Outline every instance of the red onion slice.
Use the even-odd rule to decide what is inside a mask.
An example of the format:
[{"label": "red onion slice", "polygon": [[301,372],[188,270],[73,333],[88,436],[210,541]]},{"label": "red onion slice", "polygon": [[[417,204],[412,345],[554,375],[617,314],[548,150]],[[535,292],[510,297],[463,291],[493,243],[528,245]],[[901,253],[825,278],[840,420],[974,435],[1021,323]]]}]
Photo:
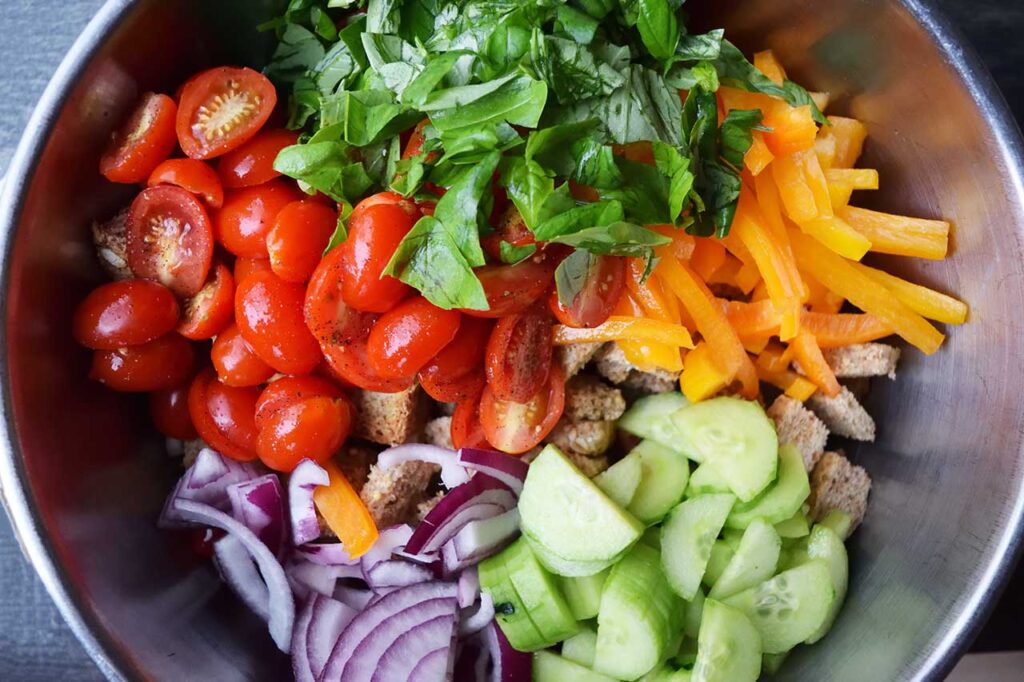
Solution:
[{"label": "red onion slice", "polygon": [[458,453],[458,460],[463,466],[488,475],[504,483],[518,495],[521,493],[528,469],[528,464],[520,459],[501,452],[472,448],[461,448]]},{"label": "red onion slice", "polygon": [[258,477],[266,471],[255,464],[239,462],[222,456],[211,448],[204,448],[199,453],[193,465],[189,467],[179,480],[165,504],[158,521],[158,526],[164,528],[180,527],[187,525],[179,516],[173,504],[180,499],[191,500],[210,505],[220,510],[227,510],[230,504],[227,492],[228,486]]},{"label": "red onion slice", "polygon": [[307,650],[309,627],[313,614],[313,609],[318,596],[314,594],[305,604],[298,614],[293,630],[291,644],[293,676],[296,682],[316,682],[317,678],[310,665]]},{"label": "red onion slice", "polygon": [[441,554],[442,558],[443,576],[447,577],[496,553],[509,544],[519,532],[519,516],[518,509],[514,508],[500,515],[468,523],[442,547]]},{"label": "red onion slice", "polygon": [[437,680],[449,679],[449,668],[451,664],[451,648],[447,649],[438,649],[423,657],[417,665],[411,672],[408,679],[412,682],[431,682]]},{"label": "red onion slice", "polygon": [[482,640],[489,655],[491,672],[488,682],[526,682],[532,679],[532,654],[515,650],[505,637],[497,623],[492,621],[490,625],[481,631]]},{"label": "red onion slice", "polygon": [[382,657],[372,675],[372,682],[393,682],[397,681],[420,682],[433,682],[444,679],[453,648],[452,643],[454,638],[457,615],[453,613],[443,613],[411,629],[398,637]]},{"label": "red onion slice", "polygon": [[386,560],[377,563],[365,573],[365,579],[370,588],[378,593],[382,588],[401,587],[429,581],[435,579],[434,572],[426,567],[402,560]]},{"label": "red onion slice", "polygon": [[363,611],[376,596],[371,590],[351,587],[342,585],[335,588],[333,598],[337,601],[339,601],[357,612]]},{"label": "red onion slice", "polygon": [[329,476],[326,470],[311,460],[305,458],[296,467],[289,478],[288,485],[289,514],[291,523],[294,545],[301,545],[316,540],[320,535],[320,527],[315,508],[313,497],[315,487],[329,485]]},{"label": "red onion slice", "polygon": [[341,543],[323,543],[321,544],[306,544],[295,548],[295,556],[313,563],[329,566],[348,565],[358,565],[360,560],[351,558]]},{"label": "red onion slice", "polygon": [[380,453],[377,462],[377,466],[382,469],[386,469],[396,464],[409,461],[418,461],[432,463],[441,466],[441,480],[445,487],[450,490],[470,480],[467,470],[459,464],[455,451],[428,444],[412,443],[393,447]]},{"label": "red onion slice", "polygon": [[362,573],[360,567],[356,565],[346,566],[326,566],[309,562],[301,561],[288,564],[285,569],[290,585],[299,596],[306,596],[310,591],[330,597],[334,594],[335,588],[338,580],[348,578],[362,579]]},{"label": "red onion slice", "polygon": [[364,573],[369,571],[377,563],[390,559],[394,552],[405,547],[413,534],[413,529],[407,523],[389,527],[379,533],[378,537],[371,548],[360,558]]},{"label": "red onion slice", "polygon": [[214,561],[224,581],[238,596],[247,607],[265,621],[269,620],[269,590],[260,575],[247,548],[236,536],[226,535],[213,544]]},{"label": "red onion slice", "polygon": [[414,554],[430,554],[435,552],[464,526],[471,521],[495,516],[515,507],[517,501],[515,495],[503,484],[495,479],[483,474],[479,474],[466,483],[453,489],[435,505],[417,527],[405,546],[405,551]]},{"label": "red onion slice", "polygon": [[315,598],[306,643],[306,657],[310,669],[315,677],[319,678],[333,649],[345,627],[358,615],[358,611],[339,601],[318,594]]},{"label": "red onion slice", "polygon": [[460,574],[457,583],[457,588],[458,600],[460,608],[466,608],[474,604],[481,593],[479,578],[476,567],[469,567]]},{"label": "red onion slice", "polygon": [[258,536],[278,557],[282,556],[285,546],[285,534],[283,490],[276,474],[267,474],[254,479],[233,484],[227,487],[226,491],[231,504],[232,516],[244,524]]},{"label": "red onion slice", "polygon": [[477,608],[469,613],[465,614],[461,617],[458,629],[458,633],[460,637],[468,636],[480,631],[493,621],[495,617],[495,610],[493,600],[489,594],[483,593]]}]

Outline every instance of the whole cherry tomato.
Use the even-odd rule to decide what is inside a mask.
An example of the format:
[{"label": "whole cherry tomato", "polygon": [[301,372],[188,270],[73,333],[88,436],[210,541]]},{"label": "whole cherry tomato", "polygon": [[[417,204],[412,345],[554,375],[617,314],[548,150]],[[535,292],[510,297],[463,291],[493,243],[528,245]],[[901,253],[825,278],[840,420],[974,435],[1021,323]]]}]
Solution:
[{"label": "whole cherry tomato", "polygon": [[522,313],[502,318],[498,321],[488,341],[486,353],[486,373],[488,385],[497,400],[525,402],[538,393],[548,380],[548,376],[552,363],[552,346],[553,338],[552,324],[546,312],[539,304]]},{"label": "whole cherry tomato", "polygon": [[472,310],[462,310],[466,314],[478,317],[493,318],[503,317],[523,311],[544,295],[553,280],[553,276],[557,263],[553,257],[544,250],[515,265],[487,265],[474,270],[482,285],[490,308],[486,311]]},{"label": "whole cherry tomato", "polygon": [[211,358],[219,380],[226,385],[243,387],[261,385],[273,376],[275,370],[259,357],[241,335],[236,325],[231,325],[220,333],[214,341],[211,350]]},{"label": "whole cherry tomato", "polygon": [[169,159],[163,162],[155,168],[148,178],[147,185],[151,187],[163,184],[176,185],[202,198],[209,208],[220,208],[224,199],[224,191],[220,179],[214,170],[204,162],[185,158],[187,159]]},{"label": "whole cherry tomato", "polygon": [[217,67],[193,76],[182,89],[176,120],[177,138],[186,156],[196,159],[207,159],[221,155],[240,146],[256,134],[271,115],[277,102],[276,90],[271,82],[259,72],[246,68]]},{"label": "whole cherry tomato", "polygon": [[298,133],[294,131],[276,129],[262,131],[246,143],[220,157],[217,169],[225,188],[238,188],[262,184],[282,175],[272,167],[279,152],[286,147],[296,144],[298,140]]},{"label": "whole cherry tomato", "polygon": [[149,396],[149,409],[151,417],[158,431],[168,437],[183,440],[191,440],[197,438],[197,432],[192,423],[188,408],[188,400],[189,384],[173,388],[152,392]]},{"label": "whole cherry tomato", "polygon": [[184,315],[178,326],[178,333],[192,340],[203,340],[211,338],[219,333],[231,323],[234,311],[234,296],[235,290],[234,277],[225,265],[218,263],[214,268],[210,279],[199,292],[186,301]]},{"label": "whole cherry tomato", "polygon": [[189,391],[188,401],[189,411],[192,421],[201,438],[214,449],[224,455],[240,461],[250,461],[256,458],[256,441],[258,435],[255,424],[255,407],[260,391],[254,387],[236,387],[226,386],[217,380],[212,369],[207,368],[198,374],[193,381]]},{"label": "whole cherry tomato", "polygon": [[257,453],[264,464],[275,471],[290,472],[304,457],[320,463],[325,461],[335,454],[350,432],[352,421],[352,409],[347,399],[319,396],[298,401],[278,410],[262,421],[257,442]]},{"label": "whole cherry tomato", "polygon": [[289,203],[301,199],[303,195],[292,182],[278,178],[262,185],[234,190],[227,193],[222,207],[213,216],[214,231],[217,241],[235,256],[264,259],[268,258],[266,239],[279,212]]},{"label": "whole cherry tomato", "polygon": [[156,283],[140,279],[130,279],[102,285],[93,290],[77,308],[73,320],[73,336],[78,343],[89,348],[103,350],[114,350],[122,347],[137,345],[151,341],[174,329],[179,317],[179,305],[173,294],[166,288]]},{"label": "whole cherry tomato", "polygon": [[582,328],[596,327],[606,321],[621,298],[625,289],[626,267],[626,259],[621,257],[597,255],[592,260],[592,266],[581,290],[573,300],[571,306],[563,305],[558,296],[557,291],[553,289],[549,297],[549,308],[562,324],[573,327]]},{"label": "whole cherry tomato", "polygon": [[234,274],[234,279],[236,286],[250,275],[259,272],[273,272],[269,260],[265,258],[256,259],[252,258],[239,257],[235,259]]},{"label": "whole cherry tomato", "polygon": [[358,310],[369,312],[385,312],[412,291],[408,285],[383,273],[399,244],[418,219],[419,213],[414,203],[404,200],[394,193],[382,193],[370,197],[356,206],[348,220],[348,237],[335,249],[341,252],[344,263],[341,273],[343,298],[348,305]]},{"label": "whole cherry tomato", "polygon": [[172,332],[144,344],[112,350],[95,350],[89,377],[114,390],[132,392],[148,392],[172,388],[181,384],[187,380],[192,371],[194,357],[192,345],[178,334]]},{"label": "whole cherry tomato", "polygon": [[421,296],[415,296],[402,302],[392,309],[381,315],[371,330],[367,343],[367,350],[371,368],[379,375],[386,378],[399,378],[415,374],[443,348],[455,338],[461,319],[460,312],[440,309]]},{"label": "whole cherry tomato", "polygon": [[316,201],[306,200],[289,203],[279,212],[267,237],[267,249],[272,270],[283,280],[293,282],[306,282],[321,260],[323,252],[337,226],[338,216],[337,211]]},{"label": "whole cherry tomato", "polygon": [[313,397],[322,397],[339,398],[344,395],[340,388],[327,379],[313,375],[306,375],[297,377],[283,377],[270,383],[261,393],[256,406],[256,422],[257,428],[262,429],[264,422],[270,418],[274,413],[288,406]]},{"label": "whole cherry tomato", "polygon": [[145,181],[152,171],[173,152],[177,141],[175,130],[175,119],[177,107],[173,100],[165,95],[146,93],[123,127],[114,134],[110,144],[100,161],[100,171],[109,181],[123,183],[136,183]]},{"label": "whole cherry tomato", "polygon": [[497,449],[510,454],[524,453],[539,444],[554,428],[564,411],[565,381],[563,370],[556,364],[551,367],[547,384],[528,400],[521,402],[499,400],[488,385],[484,390],[480,402],[480,420],[486,439]]},{"label": "whole cherry tomato", "polygon": [[285,282],[272,273],[263,272],[251,275],[238,285],[235,300],[235,320],[242,335],[258,356],[277,371],[287,374],[308,374],[320,363],[321,355],[317,342],[306,326],[303,317],[304,288],[298,284]]},{"label": "whole cherry tomato", "polygon": [[491,449],[492,445],[487,440],[481,421],[480,407],[483,387],[476,392],[457,402],[452,418],[450,433],[452,443],[455,449],[466,448],[478,448]]},{"label": "whole cherry tomato", "polygon": [[491,321],[479,318],[464,317],[455,338],[429,361],[419,372],[418,377],[421,385],[428,395],[440,402],[457,402],[474,393],[481,387],[484,381],[483,364],[487,343],[494,325]]}]

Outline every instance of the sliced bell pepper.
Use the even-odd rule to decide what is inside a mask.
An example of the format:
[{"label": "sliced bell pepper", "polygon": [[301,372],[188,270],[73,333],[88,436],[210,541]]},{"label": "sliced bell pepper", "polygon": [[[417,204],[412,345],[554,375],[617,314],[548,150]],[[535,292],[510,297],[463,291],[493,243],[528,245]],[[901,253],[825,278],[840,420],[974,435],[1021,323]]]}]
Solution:
[{"label": "sliced bell pepper", "polygon": [[680,376],[680,389],[690,402],[699,402],[713,396],[728,386],[732,382],[732,377],[723,372],[713,360],[711,349],[707,343],[702,341],[691,351],[687,354],[683,361],[683,370]]},{"label": "sliced bell pepper", "polygon": [[835,168],[825,171],[825,177],[829,183],[839,183],[850,184],[854,190],[877,190],[879,187],[879,175],[877,169],[842,169]]},{"label": "sliced bell pepper", "polygon": [[789,370],[774,372],[765,369],[756,364],[756,371],[760,380],[775,386],[782,390],[789,397],[804,402],[810,398],[819,389],[816,385],[807,379]]},{"label": "sliced bell pepper", "polygon": [[839,213],[841,218],[871,243],[871,250],[875,252],[937,260],[945,258],[948,251],[948,238],[950,225],[947,221],[920,219],[883,213],[846,205]]},{"label": "sliced bell pepper", "polygon": [[836,253],[852,260],[860,260],[868,251],[873,249],[874,244],[859,231],[853,228],[837,215],[826,217],[821,217],[799,223],[800,229]]},{"label": "sliced bell pepper", "polygon": [[774,156],[768,147],[762,132],[756,130],[752,132],[751,140],[752,139],[751,145],[744,157],[744,165],[750,171],[753,176],[757,176],[763,172],[773,160]]},{"label": "sliced bell pepper", "polygon": [[810,310],[819,313],[838,313],[841,309],[846,300],[835,294],[812,278],[805,277],[804,281],[809,291],[809,296],[806,302],[810,307]]},{"label": "sliced bell pepper", "polygon": [[827,92],[810,92],[809,94],[812,100],[820,111],[824,112],[827,108],[831,100],[831,95]]},{"label": "sliced bell pepper", "polygon": [[817,157],[811,149],[792,155],[801,168],[807,185],[813,194],[819,217],[827,217],[833,214],[826,176]]},{"label": "sliced bell pepper", "polygon": [[354,559],[360,557],[372,547],[378,536],[378,530],[366,506],[340,469],[332,462],[321,464],[329,474],[329,485],[315,488],[313,497],[315,506],[331,530],[340,540],[349,556]]},{"label": "sliced bell pepper", "polygon": [[696,237],[695,242],[695,247],[690,260],[690,266],[705,282],[710,281],[715,272],[726,263],[726,249],[719,240],[708,237]]},{"label": "sliced bell pepper", "polygon": [[874,268],[858,263],[853,266],[858,270],[886,288],[895,296],[914,311],[926,318],[950,324],[962,324],[966,322],[969,311],[967,304],[947,295],[908,281]]},{"label": "sliced bell pepper", "polygon": [[692,256],[695,246],[695,238],[684,231],[684,230],[673,225],[663,224],[653,224],[645,226],[649,229],[673,240],[673,252],[675,256],[681,260],[689,260]]},{"label": "sliced bell pepper", "polygon": [[818,208],[814,193],[808,184],[801,164],[796,157],[791,155],[783,157],[776,158],[771,165],[772,176],[777,187],[785,213],[794,221],[799,224],[818,217]]},{"label": "sliced bell pepper", "polygon": [[830,138],[834,145],[834,154],[830,167],[835,168],[853,168],[860,156],[867,136],[867,127],[859,121],[849,118],[834,116],[829,116],[828,119],[831,125],[822,127],[821,132],[822,137]]},{"label": "sliced bell pepper", "polygon": [[[679,347],[646,340],[624,339],[618,339],[616,343],[628,361],[639,368],[644,370],[663,369],[670,372],[679,372],[682,368],[682,361]],[[614,315],[626,317],[641,318],[648,314],[646,310],[635,298],[629,290],[621,298],[614,311]],[[665,321],[678,323],[678,321],[647,315]],[[630,273],[626,278],[628,283],[632,278]],[[630,259],[638,261],[642,263],[641,259]]]},{"label": "sliced bell pepper", "polygon": [[718,304],[724,312],[729,323],[739,336],[743,337],[770,336],[778,333],[781,317],[770,299],[752,302],[718,300]]},{"label": "sliced bell pepper", "polygon": [[783,85],[786,78],[786,74],[784,69],[772,50],[765,50],[753,54],[753,65],[777,85]]},{"label": "sliced bell pepper", "polygon": [[826,361],[813,335],[809,331],[803,330],[792,341],[790,345],[800,366],[809,379],[828,397],[836,397],[840,391],[840,386],[833,371]]},{"label": "sliced bell pepper", "polygon": [[848,205],[851,199],[854,188],[852,184],[845,182],[828,180],[828,189],[833,212],[837,212],[842,208]]},{"label": "sliced bell pepper", "polygon": [[622,339],[662,343],[677,348],[693,348],[692,338],[686,328],[678,324],[673,324],[658,320],[636,317],[626,317],[613,315],[605,322],[593,328],[574,328],[561,325],[554,325],[554,345],[570,345],[578,343],[585,343],[615,341]]},{"label": "sliced bell pepper", "polygon": [[863,313],[828,313],[804,311],[801,316],[801,327],[814,335],[820,348],[833,348],[856,344],[865,343],[889,336],[894,333],[892,327],[874,315]]}]

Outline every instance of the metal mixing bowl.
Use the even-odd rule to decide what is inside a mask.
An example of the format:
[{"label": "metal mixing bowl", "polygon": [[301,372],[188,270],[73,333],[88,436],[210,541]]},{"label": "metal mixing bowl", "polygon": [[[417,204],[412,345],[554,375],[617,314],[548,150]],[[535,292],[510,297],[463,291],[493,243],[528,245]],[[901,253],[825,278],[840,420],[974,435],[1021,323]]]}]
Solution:
[{"label": "metal mixing bowl", "polygon": [[[875,207],[954,222],[954,255],[948,262],[928,264],[889,258],[887,267],[960,295],[972,304],[972,323],[956,330],[934,358],[909,351],[897,382],[877,381],[868,406],[880,424],[879,441],[852,454],[874,477],[869,516],[851,543],[852,581],[847,603],[833,631],[822,643],[796,651],[783,670],[782,679],[850,681],[940,678],[966,648],[1005,580],[1019,548],[1024,488],[1021,309],[1024,298],[1024,189],[1020,173],[1024,152],[1017,129],[990,79],[950,26],[923,2],[912,0],[731,0],[689,4],[713,7],[714,16],[695,16],[698,26],[724,25],[744,49],[775,48],[797,77],[836,96],[834,110],[851,112],[871,128],[864,165],[880,168],[883,190],[857,197]],[[139,93],[148,89],[172,91],[181,79],[200,66],[230,62],[260,65],[271,45],[253,27],[270,13],[270,0],[112,0],[102,9],[65,60],[41,100],[12,164],[0,204],[3,414],[0,476],[7,505],[26,552],[70,624],[105,674],[114,679],[279,679],[288,674],[287,661],[273,650],[262,626],[220,586],[213,570],[190,551],[184,538],[158,531],[153,522],[177,472],[146,423],[142,400],[111,393],[86,380],[88,353],[72,344],[69,321],[74,306],[99,276],[87,233],[91,219],[110,215],[127,196],[97,175],[97,159],[111,130]]]}]

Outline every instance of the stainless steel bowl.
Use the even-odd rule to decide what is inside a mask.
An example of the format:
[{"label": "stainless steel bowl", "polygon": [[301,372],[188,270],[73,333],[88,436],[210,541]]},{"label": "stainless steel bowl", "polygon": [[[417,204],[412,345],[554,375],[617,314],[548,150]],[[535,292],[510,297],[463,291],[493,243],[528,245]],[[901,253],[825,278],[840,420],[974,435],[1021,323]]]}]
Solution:
[{"label": "stainless steel bowl", "polygon": [[[950,219],[956,226],[952,260],[927,265],[889,258],[886,266],[965,297],[972,305],[972,324],[956,329],[935,358],[908,352],[897,382],[878,382],[868,405],[880,424],[879,441],[852,454],[875,478],[868,520],[853,539],[851,593],[833,632],[821,644],[798,651],[786,665],[782,678],[842,681],[939,678],[951,668],[983,620],[1018,555],[1024,499],[1022,305],[1024,301],[1024,149],[1018,131],[990,79],[953,29],[925,3],[915,0],[728,0],[690,4],[713,6],[714,16],[695,16],[699,26],[724,25],[746,50],[774,47],[804,82],[837,95],[836,106],[869,123],[871,134],[864,162],[881,170],[883,191],[859,198],[883,209]],[[145,89],[169,90],[198,66],[227,62],[259,64],[271,46],[253,27],[270,12],[271,0],[110,0],[76,43],[43,96],[11,166],[0,205],[3,411],[0,480],[18,535],[57,604],[102,671],[112,679],[281,679],[288,663],[270,646],[262,627],[221,588],[212,569],[189,552],[186,539],[157,531],[153,521],[176,473],[146,423],[142,401],[106,392],[85,379],[88,355],[69,339],[71,309],[98,277],[86,230],[91,218],[112,213],[126,193],[103,182],[96,172],[98,154],[126,107]]]}]

